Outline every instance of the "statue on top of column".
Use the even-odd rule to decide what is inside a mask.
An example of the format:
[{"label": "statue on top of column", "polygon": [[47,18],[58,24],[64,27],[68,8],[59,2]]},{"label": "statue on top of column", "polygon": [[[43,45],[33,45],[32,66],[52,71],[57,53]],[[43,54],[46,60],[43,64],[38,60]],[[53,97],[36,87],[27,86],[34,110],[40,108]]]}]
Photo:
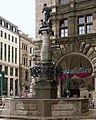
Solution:
[{"label": "statue on top of column", "polygon": [[47,32],[48,34],[51,30],[52,35],[54,35],[54,32],[52,30],[52,22],[50,18],[50,14],[52,10],[50,6],[49,8],[45,2],[42,10],[42,13],[44,13],[44,19],[41,19],[41,24],[39,32],[39,34],[42,34],[43,29],[45,28],[49,28],[49,30],[47,30]]},{"label": "statue on top of column", "polygon": [[49,8],[45,2],[43,9],[42,8],[42,13],[44,13],[45,17],[44,23],[45,21],[45,23],[48,22],[48,21],[50,17],[50,13],[52,10],[50,7]]}]

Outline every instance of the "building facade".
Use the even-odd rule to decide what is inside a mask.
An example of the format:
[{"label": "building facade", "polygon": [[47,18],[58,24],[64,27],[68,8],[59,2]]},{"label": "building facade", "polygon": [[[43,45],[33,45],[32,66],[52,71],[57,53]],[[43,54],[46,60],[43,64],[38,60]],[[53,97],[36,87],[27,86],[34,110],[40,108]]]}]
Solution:
[{"label": "building facade", "polygon": [[[20,90],[19,83],[19,40],[18,27],[12,23],[8,21],[1,17],[0,18],[0,78],[1,76],[2,66],[4,66],[5,72],[6,88],[6,95],[9,96],[10,96],[10,92],[11,93],[14,95],[18,95],[20,91],[19,88]],[[0,87],[1,85],[1,80],[0,82]],[[1,93],[1,88],[0,90],[0,95]]]},{"label": "building facade", "polygon": [[[41,43],[39,43],[39,45],[42,44],[42,37],[42,36],[38,34],[38,30],[40,29],[40,21],[42,18],[42,10],[44,3],[47,3],[49,7],[50,5],[52,8],[51,19],[53,24],[54,36],[52,37],[51,38],[53,54],[53,61],[56,66],[59,66],[65,70],[74,70],[82,68],[84,68],[84,73],[86,73],[86,70],[90,69],[91,71],[91,75],[87,77],[81,77],[83,76],[77,77],[75,74],[71,79],[71,91],[73,91],[72,94],[79,94],[74,91],[75,89],[77,92],[83,82],[83,86],[82,87],[86,88],[88,91],[95,90],[96,93],[96,90],[96,64],[96,1],[94,0],[45,0],[36,0],[36,40],[37,40],[41,41]],[[66,87],[65,79],[56,78],[56,79],[58,82],[58,97],[60,97],[64,96],[64,94]]]},{"label": "building facade", "polygon": [[31,79],[30,74],[29,68],[30,70],[30,68],[33,64],[33,59],[32,59],[34,55],[34,51],[35,45],[33,43],[33,38],[30,37],[26,34],[21,31],[19,31],[20,43],[20,73],[19,71],[20,77],[20,91],[21,93],[25,91],[28,91],[29,93],[30,89]]}]

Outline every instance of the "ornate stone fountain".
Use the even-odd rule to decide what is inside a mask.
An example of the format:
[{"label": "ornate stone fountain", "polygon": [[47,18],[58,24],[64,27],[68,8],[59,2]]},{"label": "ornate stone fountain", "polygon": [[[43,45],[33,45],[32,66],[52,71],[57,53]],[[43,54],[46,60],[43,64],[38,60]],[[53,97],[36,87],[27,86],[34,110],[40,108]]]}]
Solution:
[{"label": "ornate stone fountain", "polygon": [[[66,118],[69,119],[75,117],[75,118],[78,117],[77,119],[84,113],[88,112],[89,108],[88,107],[88,99],[84,98],[59,98],[58,100],[57,95],[57,87],[56,82],[54,79],[54,75],[56,75],[62,73],[62,71],[61,67],[59,72],[59,68],[55,67],[52,62],[52,54],[51,45],[50,36],[54,34],[53,30],[52,29],[52,25],[50,17],[51,8],[46,6],[48,5],[46,4],[44,4],[44,8],[43,8],[42,12],[45,12],[44,16],[44,20],[41,20],[41,26],[39,32],[42,36],[42,42],[41,57],[41,61],[40,65],[34,65],[30,70],[31,75],[35,81],[35,79],[34,78],[38,77],[38,80],[36,81],[35,82],[36,99],[34,98],[18,98],[6,99],[5,104],[5,109],[3,113],[2,111],[3,116],[8,117],[8,116],[16,118],[30,118],[33,120],[35,119],[40,120],[52,120],[57,118],[58,119],[63,119],[65,120]],[[69,82],[68,80],[67,82]],[[32,94],[32,91],[31,92]]]},{"label": "ornate stone fountain", "polygon": [[42,41],[41,56],[41,64],[37,66],[35,66],[30,69],[31,73],[31,76],[36,77],[40,76],[39,77],[39,79],[36,83],[36,98],[56,98],[57,92],[56,81],[54,79],[54,65],[52,63],[52,54],[51,45],[50,36],[53,35],[54,35],[54,33],[52,29],[52,23],[50,17],[50,12],[52,11],[50,7],[49,8],[45,2],[44,7],[42,10],[42,13],[44,13],[44,19],[41,20],[41,26],[39,31],[39,34],[43,35],[42,36]]}]

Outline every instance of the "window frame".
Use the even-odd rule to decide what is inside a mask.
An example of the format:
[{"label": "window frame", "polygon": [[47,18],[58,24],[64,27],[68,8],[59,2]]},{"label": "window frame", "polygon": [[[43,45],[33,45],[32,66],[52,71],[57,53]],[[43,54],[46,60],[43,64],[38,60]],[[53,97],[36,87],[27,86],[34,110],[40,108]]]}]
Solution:
[{"label": "window frame", "polygon": [[[93,33],[93,18],[92,14],[90,14],[86,15],[78,16],[78,35],[90,34]],[[83,30],[80,30],[80,27],[83,27],[84,26],[85,31],[84,29],[85,33],[81,31]],[[80,23],[79,19],[81,18],[85,18],[84,19],[83,23],[82,20]],[[88,33],[88,28],[86,27],[91,26],[89,30],[89,31]],[[88,19],[88,17],[89,17],[89,18]],[[85,22],[84,23],[84,21],[85,21]]]},{"label": "window frame", "polygon": [[[59,30],[60,33],[59,34],[60,37],[68,37],[68,19],[67,18],[65,19],[61,19],[59,25],[60,25]],[[67,33],[66,31],[67,29]]]}]

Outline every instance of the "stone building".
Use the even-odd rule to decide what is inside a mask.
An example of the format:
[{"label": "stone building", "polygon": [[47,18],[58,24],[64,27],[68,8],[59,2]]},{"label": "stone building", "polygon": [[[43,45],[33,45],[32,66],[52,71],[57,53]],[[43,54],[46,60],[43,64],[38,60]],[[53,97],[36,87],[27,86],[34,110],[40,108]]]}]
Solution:
[{"label": "stone building", "polygon": [[[1,77],[2,66],[4,66],[5,72],[6,88],[6,93],[4,93],[8,96],[10,96],[10,92],[14,95],[18,95],[20,91],[19,82],[19,40],[18,27],[12,23],[5,19],[1,17],[0,18],[0,79]],[[1,87],[1,80],[0,82],[0,89]],[[0,90],[0,96],[1,94],[1,88]]]},{"label": "stone building", "polygon": [[20,43],[20,73],[19,71],[20,77],[20,88],[21,92],[20,90],[21,93],[25,91],[25,90],[29,91],[30,87],[31,80],[29,68],[33,65],[33,62],[32,57],[33,59],[35,45],[33,43],[33,38],[32,38],[26,34],[21,31],[19,31]]},{"label": "stone building", "polygon": [[30,71],[29,72],[29,67],[33,65],[32,55],[34,55],[34,48],[35,46],[32,41],[34,40],[26,34],[21,31],[19,31],[17,26],[5,19],[1,17],[0,18],[0,97],[1,95],[1,87],[2,89],[1,82],[1,74],[3,66],[4,66],[6,87],[6,96],[10,96],[11,94],[15,96],[20,95],[22,91],[27,90],[29,91],[29,87],[31,82]]},{"label": "stone building", "polygon": [[[75,93],[74,89],[78,90],[81,86],[89,91],[93,91],[94,89],[96,93],[96,90],[96,64],[96,24],[96,0],[36,0],[36,38],[38,46],[40,47],[42,43],[42,36],[38,34],[38,30],[40,29],[40,20],[41,20],[43,16],[42,14],[42,10],[44,3],[47,3],[47,5],[52,7],[51,19],[53,24],[54,36],[52,37],[51,38],[53,54],[53,61],[56,66],[58,66],[62,67],[64,71],[73,70],[77,70],[76,72],[77,74],[78,70],[82,69],[84,70],[84,74],[87,73],[86,70],[90,70],[91,75],[87,77],[83,77],[81,76],[77,77],[75,74],[71,79],[71,87],[70,89],[74,92],[71,94],[75,94]],[[66,88],[64,79],[56,78],[56,79],[58,82],[58,97],[60,97],[64,96],[64,91]],[[83,86],[82,84],[83,82]]]}]

